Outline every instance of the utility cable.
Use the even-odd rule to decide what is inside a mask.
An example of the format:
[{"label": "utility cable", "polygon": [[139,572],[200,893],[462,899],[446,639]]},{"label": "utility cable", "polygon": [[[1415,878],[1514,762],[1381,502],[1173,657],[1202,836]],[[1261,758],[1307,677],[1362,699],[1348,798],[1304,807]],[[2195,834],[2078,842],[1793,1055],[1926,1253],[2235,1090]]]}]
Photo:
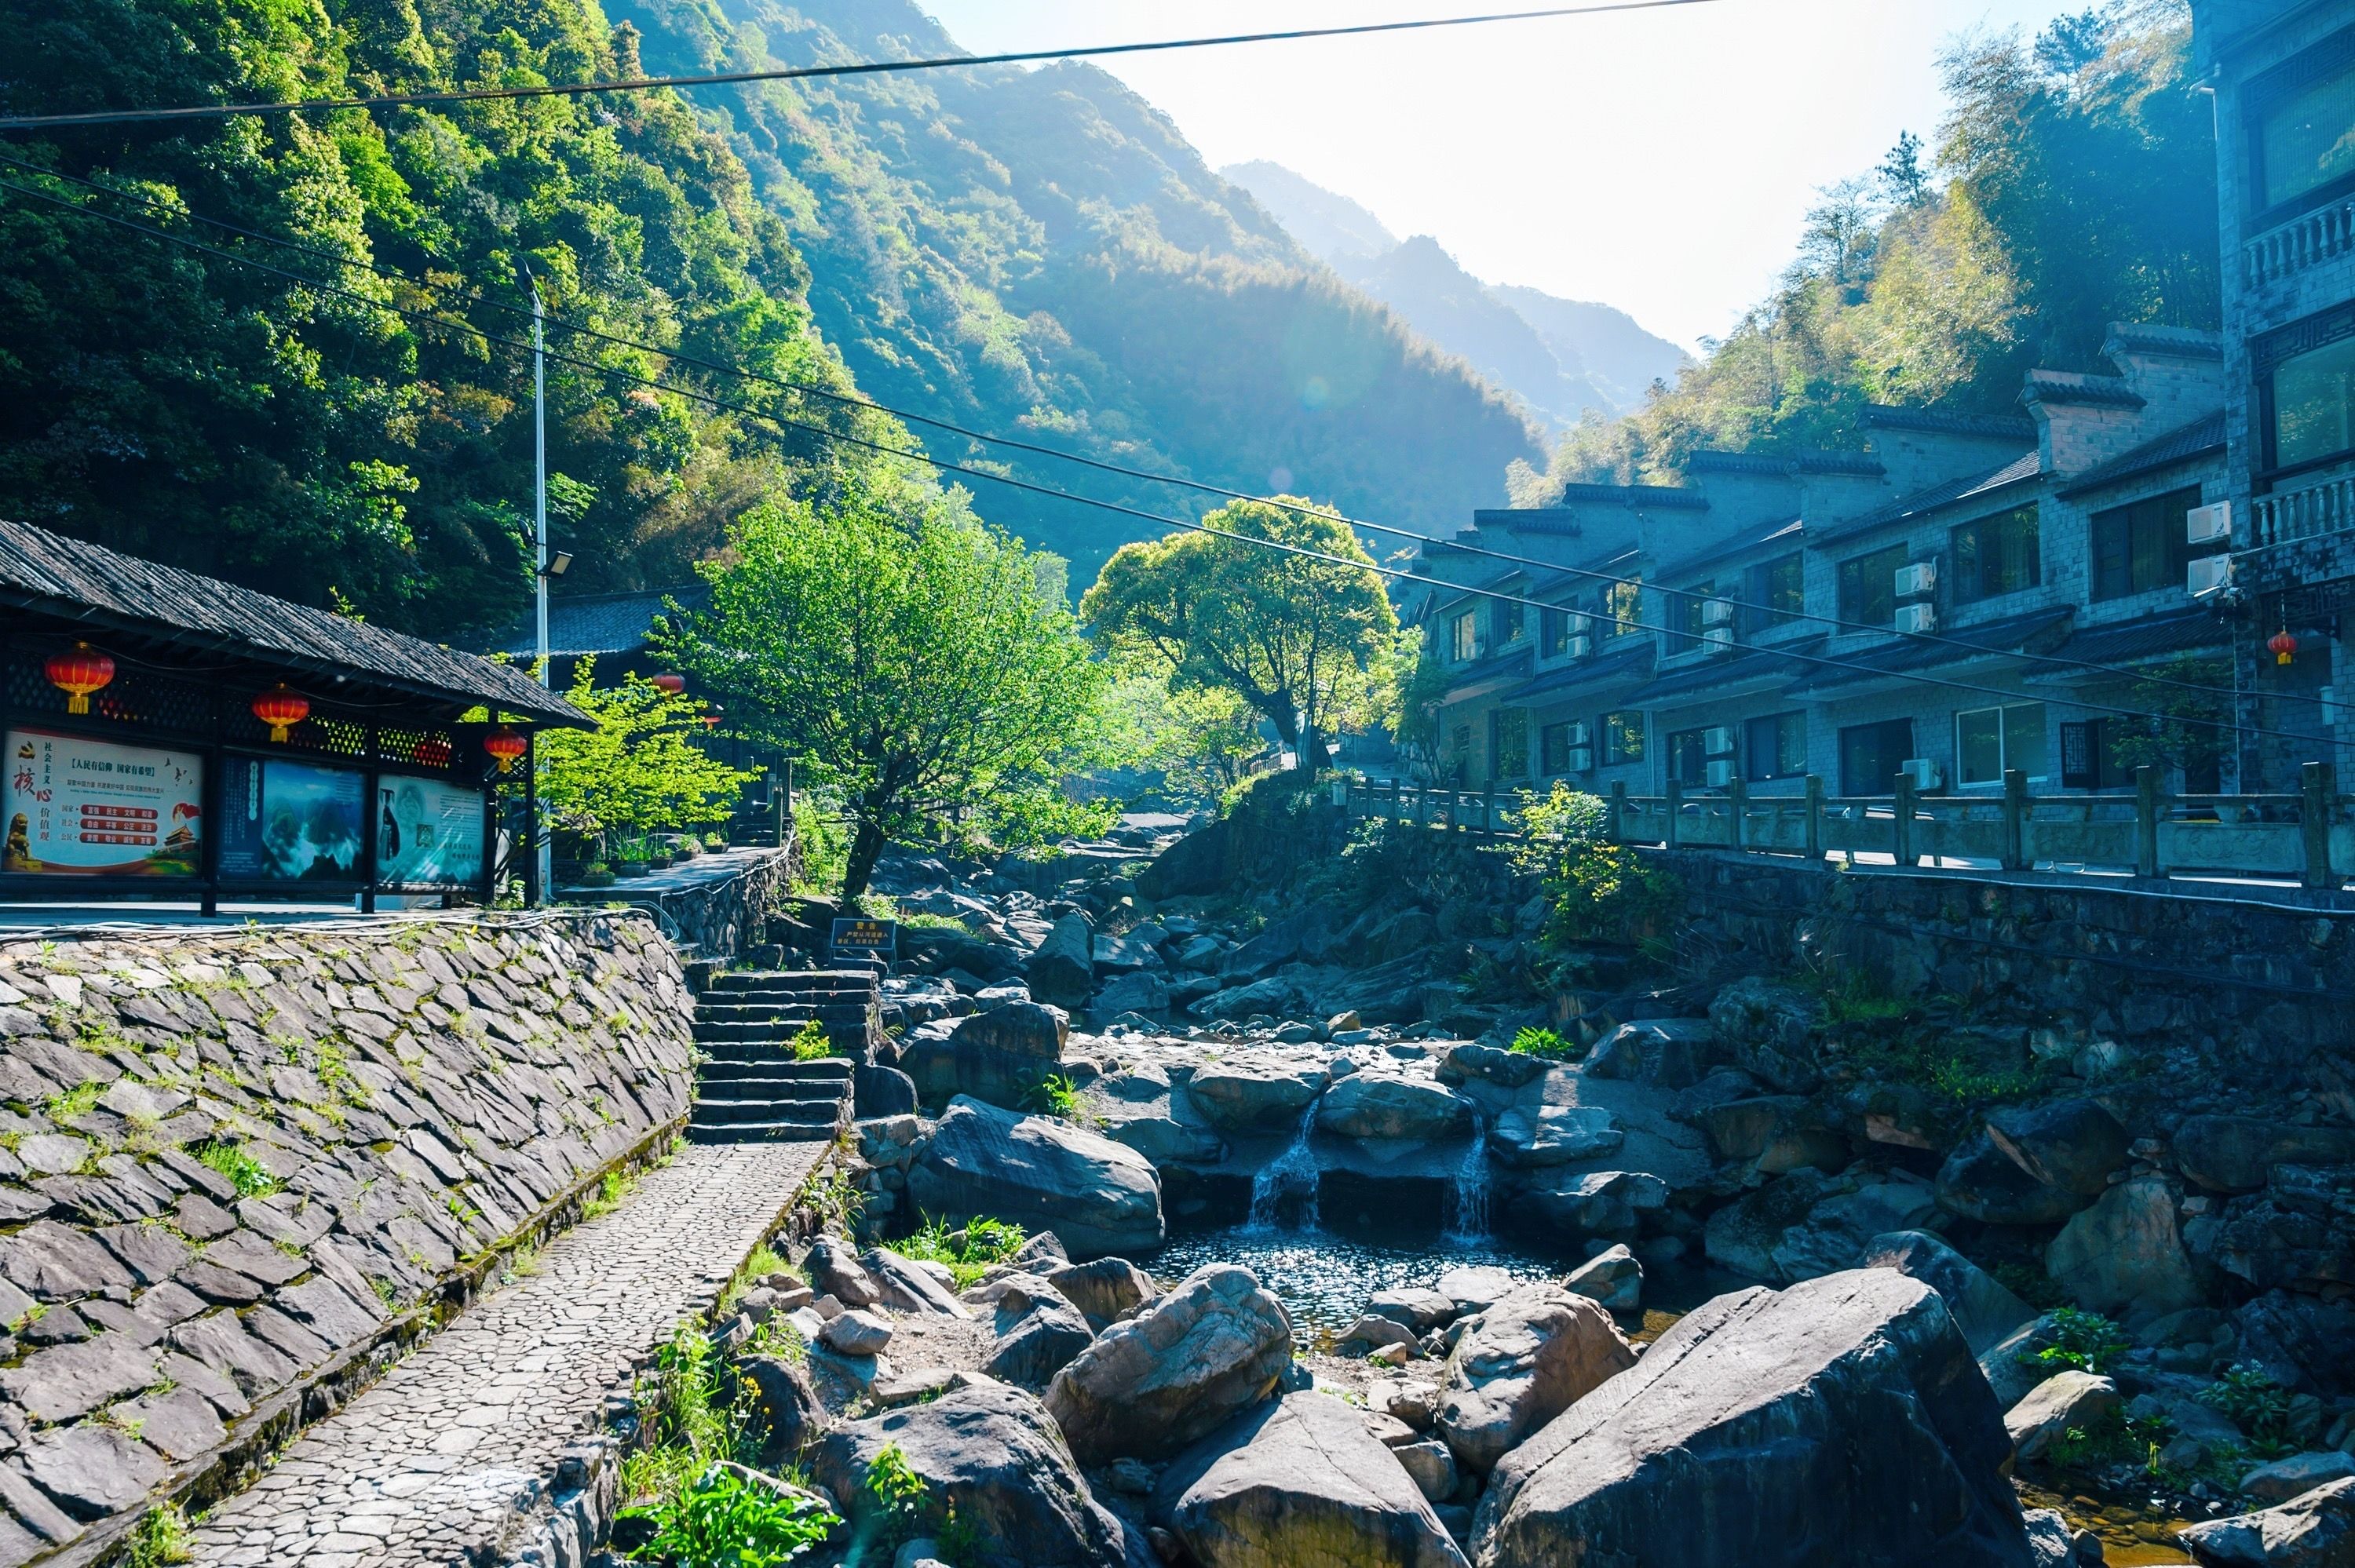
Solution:
[{"label": "utility cable", "polygon": [[1668,8],[1715,3],[1711,0],[1610,0],[1601,4],[1400,21],[959,56],[646,77],[579,83],[549,83],[317,100],[0,117],[0,132],[116,124],[171,122],[313,111],[372,110],[423,105],[582,95],[903,73],[934,69],[1112,57],[1204,48],[1374,35]]},{"label": "utility cable", "polygon": [[[546,357],[599,376],[674,394],[696,402],[885,456],[1171,528],[1190,531],[1386,577],[1544,610],[1562,608],[1525,596],[1471,587],[1393,567],[1060,490],[838,431],[560,352],[547,352]],[[518,353],[535,353],[528,342],[497,336],[468,323],[378,301],[353,290],[325,282],[118,216],[91,210],[53,194],[0,179],[0,187],[313,289]],[[1955,679],[1882,668],[1864,662],[1784,648],[1756,648],[1752,651],[1781,660],[2005,700],[2017,700],[2027,694]],[[2083,712],[2246,734],[2336,748],[2336,738],[2093,702],[2073,696],[2041,699]],[[1616,624],[1671,638],[1685,635],[1654,623],[1630,619]]]},{"label": "utility cable", "polygon": [[[1258,502],[1301,515],[1323,518],[1369,533],[1408,538],[1452,551],[1613,586],[1642,588],[1645,580],[1426,535],[1401,526],[1348,516],[1334,509],[1265,497],[1178,475],[1153,471],[982,430],[878,402],[861,394],[848,394],[634,340],[558,315],[548,315],[546,324],[612,345],[664,356],[677,364],[880,413],[975,440],[1135,480],[1173,485],[1223,498]],[[456,293],[454,286],[417,279],[392,268],[189,212],[166,203],[0,153],[0,164],[33,171],[246,238],[419,288]],[[1655,580],[1651,591],[1674,600],[1723,601],[1738,609],[1845,630],[1871,632],[1924,645],[1949,647],[1972,656],[1998,651],[1952,634],[1905,631],[1817,612],[1780,610],[1734,595],[1671,588]],[[2019,652],[2006,654],[2030,662],[2082,671],[2147,685],[2239,700],[2237,690],[2057,654]],[[499,300],[479,284],[468,281],[468,300],[521,319],[531,315],[524,307]],[[1668,634],[1695,641],[1688,632]]]}]

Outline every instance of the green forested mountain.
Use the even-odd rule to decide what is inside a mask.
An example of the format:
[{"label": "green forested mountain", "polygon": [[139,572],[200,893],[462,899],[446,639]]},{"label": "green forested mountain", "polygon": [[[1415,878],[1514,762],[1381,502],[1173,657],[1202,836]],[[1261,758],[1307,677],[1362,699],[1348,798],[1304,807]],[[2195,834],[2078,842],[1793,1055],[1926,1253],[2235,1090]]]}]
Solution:
[{"label": "green forested mountain", "polygon": [[[1528,423],[1464,366],[1423,345],[1378,305],[1314,264],[1256,203],[1209,170],[1167,120],[1105,73],[1080,63],[1030,69],[989,68],[698,93],[713,123],[723,125],[810,266],[812,308],[867,391],[885,401],[1085,452],[1250,490],[1293,490],[1412,525],[1455,526],[1469,507],[1501,501],[1506,463],[1537,448]],[[611,0],[614,14],[643,27],[648,65],[666,70],[950,53],[958,46],[906,0]],[[1116,544],[1153,529],[981,484],[981,508],[1071,558],[1082,584]],[[934,452],[1012,463],[1015,472],[1165,512],[1203,510],[1201,497],[975,447],[925,431]]]},{"label": "green forested mountain", "polygon": [[[0,512],[317,604],[341,597],[384,622],[455,638],[508,620],[525,602],[531,579],[520,539],[531,505],[529,362],[476,334],[420,326],[378,308],[141,236],[12,192],[0,198]],[[754,198],[741,164],[669,95],[632,95],[59,133],[0,150],[144,199],[108,196],[15,168],[0,176],[207,241],[380,302],[462,316],[485,335],[527,337],[528,324],[492,304],[527,304],[527,268],[557,312],[619,334],[759,366],[784,380],[848,387],[802,302],[808,276],[782,223]],[[633,36],[581,0],[0,0],[0,101],[15,112],[414,90],[442,85],[582,79],[635,70]],[[674,583],[719,540],[721,523],[779,479],[811,481],[838,456],[812,439],[553,365],[549,430],[556,533],[576,555],[572,588]],[[825,406],[726,380],[713,390],[816,422],[842,419]],[[653,357],[550,334],[551,349],[647,371]],[[217,217],[328,253],[303,255],[191,224],[184,211]],[[369,260],[436,285],[418,288],[361,270]]]},{"label": "green forested mountain", "polygon": [[2190,18],[2181,0],[2127,0],[2060,21],[2032,40],[2012,34],[1966,36],[1943,62],[1951,107],[1932,155],[1910,137],[1875,171],[1828,190],[1809,217],[1799,257],[1775,291],[1671,389],[1626,419],[1583,425],[1563,440],[1547,473],[1516,471],[1516,503],[1541,504],[1570,480],[1670,477],[1696,448],[1769,449],[1847,444],[1863,402],[1934,405],[1966,412],[2012,412],[2028,368],[2089,369],[2113,320],[2213,328],[2220,313],[2215,168],[2211,105],[2190,77]]}]

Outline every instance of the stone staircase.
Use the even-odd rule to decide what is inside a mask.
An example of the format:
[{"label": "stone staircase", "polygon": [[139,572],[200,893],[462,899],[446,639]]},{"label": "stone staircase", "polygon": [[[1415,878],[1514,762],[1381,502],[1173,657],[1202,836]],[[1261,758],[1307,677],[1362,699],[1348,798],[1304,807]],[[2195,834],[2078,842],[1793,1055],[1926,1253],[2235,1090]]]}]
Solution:
[{"label": "stone staircase", "polygon": [[[874,975],[861,971],[720,972],[698,998],[694,1033],[702,1059],[688,1130],[690,1139],[703,1143],[831,1139],[851,1124],[855,1067],[869,1061],[879,1033],[879,992]],[[812,1020],[823,1027],[837,1055],[807,1061],[795,1061],[791,1041]]]}]

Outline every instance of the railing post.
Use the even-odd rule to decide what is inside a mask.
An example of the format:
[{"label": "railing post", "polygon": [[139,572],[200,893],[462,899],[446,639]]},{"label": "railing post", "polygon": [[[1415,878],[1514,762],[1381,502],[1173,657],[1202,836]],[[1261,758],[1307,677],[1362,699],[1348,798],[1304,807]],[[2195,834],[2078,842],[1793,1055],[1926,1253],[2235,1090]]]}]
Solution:
[{"label": "railing post", "polygon": [[1613,780],[1606,808],[1606,834],[1608,842],[1615,843],[1625,842],[1625,813],[1627,790],[1625,780]]},{"label": "railing post", "polygon": [[2154,766],[2145,765],[2136,768],[2137,876],[2154,879],[2159,875],[2158,831],[2161,798],[2161,785],[2158,771]]},{"label": "railing post", "polygon": [[2002,868],[2008,871],[2020,870],[2026,866],[2025,831],[2028,810],[2027,777],[2023,769],[2012,768],[2004,771],[2002,805],[2003,814]]},{"label": "railing post", "polygon": [[1416,813],[1415,820],[1417,827],[1427,827],[1429,823],[1431,785],[1427,783],[1418,784],[1416,794]]},{"label": "railing post", "polygon": [[1730,814],[1730,845],[1735,852],[1745,848],[1744,817],[1746,803],[1746,787],[1739,779],[1730,781],[1726,789],[1726,795]]},{"label": "railing post", "polygon": [[2330,816],[2335,792],[2334,766],[2326,762],[2306,762],[2301,768],[2300,827],[2303,850],[2303,885],[2308,888],[2326,889],[2334,886],[2336,881],[2330,863]]},{"label": "railing post", "polygon": [[1808,859],[1819,866],[1823,863],[1822,832],[1824,789],[1822,777],[1810,773],[1805,779],[1806,809],[1805,830],[1805,848]]},{"label": "railing post", "polygon": [[1916,864],[1913,842],[1916,785],[1911,773],[1902,772],[1895,776],[1893,811],[1893,862],[1898,868],[1910,868]]},{"label": "railing post", "polygon": [[1481,831],[1484,836],[1491,838],[1497,836],[1497,826],[1495,815],[1495,791],[1493,783],[1484,789],[1482,799],[1482,821]]},{"label": "railing post", "polygon": [[1682,788],[1679,781],[1672,778],[1666,784],[1664,846],[1672,851],[1680,847],[1680,838]]}]

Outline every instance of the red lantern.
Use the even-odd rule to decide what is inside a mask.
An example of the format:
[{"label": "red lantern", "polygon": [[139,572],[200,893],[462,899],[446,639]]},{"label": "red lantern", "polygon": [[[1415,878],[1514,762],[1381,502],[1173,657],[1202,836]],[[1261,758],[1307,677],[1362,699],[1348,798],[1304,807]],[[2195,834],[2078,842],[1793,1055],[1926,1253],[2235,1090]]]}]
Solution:
[{"label": "red lantern", "polygon": [[448,741],[438,736],[428,736],[418,742],[412,751],[412,759],[421,765],[437,768],[446,767],[452,758],[452,749]]},{"label": "red lantern", "polygon": [[686,681],[682,675],[673,673],[661,673],[651,677],[650,683],[668,694],[677,695],[685,692]]},{"label": "red lantern", "polygon": [[51,683],[69,694],[68,713],[86,715],[90,711],[89,694],[108,685],[115,674],[115,664],[112,658],[92,649],[87,641],[77,641],[73,649],[52,656],[45,664],[45,674]]},{"label": "red lantern", "polygon": [[270,740],[283,744],[288,738],[290,727],[304,720],[310,710],[308,699],[282,682],[275,688],[254,698],[250,705],[251,711],[257,719],[270,726]]},{"label": "red lantern", "polygon": [[2275,655],[2277,665],[2288,665],[2292,663],[2297,646],[2296,639],[2284,628],[2266,641],[2266,646]]},{"label": "red lantern", "polygon": [[525,736],[510,727],[504,725],[485,737],[483,744],[485,751],[496,760],[501,774],[509,773],[515,762],[524,755],[528,747]]}]

